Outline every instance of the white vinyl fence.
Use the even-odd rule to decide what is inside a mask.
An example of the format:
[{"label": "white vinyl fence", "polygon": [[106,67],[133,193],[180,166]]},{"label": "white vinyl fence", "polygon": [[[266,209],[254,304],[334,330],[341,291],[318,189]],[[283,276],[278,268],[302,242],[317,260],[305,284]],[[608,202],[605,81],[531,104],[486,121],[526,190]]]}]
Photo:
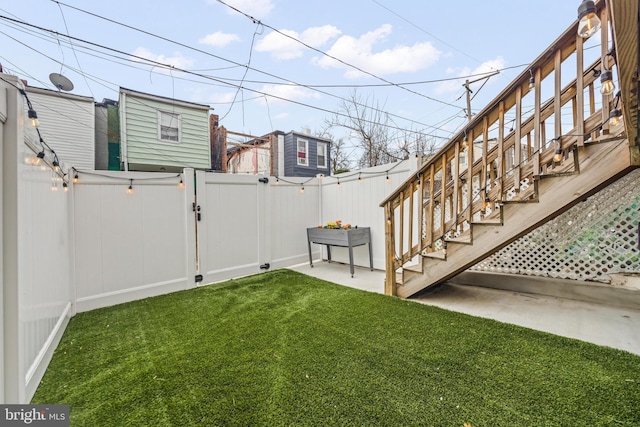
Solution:
[{"label": "white vinyl fence", "polygon": [[0,189],[0,233],[2,244],[0,251],[0,273],[1,303],[0,330],[2,334],[0,376],[1,382],[0,403],[27,403],[35,391],[72,313],[73,263],[71,233],[73,214],[70,193],[63,191],[61,177],[51,169],[53,159],[50,155],[36,165],[37,155],[42,147],[35,129],[25,125],[25,97],[18,91],[24,87],[16,77],[0,74],[0,164],[1,168]]}]

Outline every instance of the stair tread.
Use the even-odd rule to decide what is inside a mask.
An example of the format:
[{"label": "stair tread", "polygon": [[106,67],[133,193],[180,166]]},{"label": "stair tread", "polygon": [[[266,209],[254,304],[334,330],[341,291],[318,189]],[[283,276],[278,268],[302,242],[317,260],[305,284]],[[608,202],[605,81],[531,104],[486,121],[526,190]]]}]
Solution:
[{"label": "stair tread", "polygon": [[422,266],[419,264],[413,264],[411,265],[406,265],[402,267],[404,271],[406,271],[418,273],[422,273]]},{"label": "stair tread", "polygon": [[533,185],[523,191],[520,191],[517,196],[511,199],[503,202],[506,203],[519,203],[538,202],[538,198],[535,191],[535,187]]},{"label": "stair tread", "polygon": [[450,238],[446,238],[445,241],[453,243],[457,243],[470,244],[472,243],[472,238],[470,234],[467,234],[456,237]]},{"label": "stair tread", "polygon": [[430,258],[446,260],[446,254],[442,251],[439,251],[435,252],[429,252],[423,255],[425,257]]}]

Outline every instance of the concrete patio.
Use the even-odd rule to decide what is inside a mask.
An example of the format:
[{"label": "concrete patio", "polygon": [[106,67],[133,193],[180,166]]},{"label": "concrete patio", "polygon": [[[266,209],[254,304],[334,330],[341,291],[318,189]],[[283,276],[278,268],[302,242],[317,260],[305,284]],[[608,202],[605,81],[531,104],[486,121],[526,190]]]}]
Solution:
[{"label": "concrete patio", "polygon": [[[476,316],[495,320],[618,349],[640,355],[640,310],[626,308],[536,294],[455,284],[445,284],[429,292],[413,298],[414,301]],[[371,271],[363,267],[356,267],[354,278],[350,277],[348,265],[335,262],[315,261],[313,268],[307,263],[298,265],[290,269],[335,283],[371,292],[384,293],[384,272],[380,270]]]}]

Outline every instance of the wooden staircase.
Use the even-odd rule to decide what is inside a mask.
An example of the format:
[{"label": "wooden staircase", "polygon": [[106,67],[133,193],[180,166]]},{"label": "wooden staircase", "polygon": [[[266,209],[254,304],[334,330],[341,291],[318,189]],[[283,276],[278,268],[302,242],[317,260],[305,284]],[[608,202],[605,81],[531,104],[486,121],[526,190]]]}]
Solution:
[{"label": "wooden staircase", "polygon": [[[585,67],[584,40],[576,34],[577,21],[524,72],[445,146],[380,205],[385,208],[386,228],[386,270],[385,293],[406,298],[456,275],[590,196],[637,166],[637,133],[627,132],[630,124],[637,129],[637,92],[623,87],[621,92],[635,94],[628,97],[599,93],[599,72],[617,67],[621,82],[633,63],[626,67],[608,48],[608,16],[624,13],[607,11],[603,0],[596,5],[602,21],[600,57]],[[630,123],[626,116],[624,125],[613,127],[609,125],[610,111],[617,108],[632,114],[635,107],[636,114]],[[562,65],[570,57],[576,64],[574,81],[563,87]],[[544,88],[553,87],[553,96],[544,102],[540,98]],[[637,17],[637,0],[622,0]],[[522,112],[524,99],[535,104],[529,113]],[[504,132],[511,122],[505,118],[515,115],[512,131]],[[546,135],[553,128],[553,138]]]}]

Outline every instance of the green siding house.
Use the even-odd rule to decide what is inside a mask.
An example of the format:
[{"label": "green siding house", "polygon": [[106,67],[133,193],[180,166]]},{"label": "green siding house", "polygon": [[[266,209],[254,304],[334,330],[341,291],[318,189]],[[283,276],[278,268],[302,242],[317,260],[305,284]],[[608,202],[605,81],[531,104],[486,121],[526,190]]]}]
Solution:
[{"label": "green siding house", "polygon": [[186,167],[197,169],[210,169],[211,165],[210,145],[209,114],[210,106],[172,99],[131,90],[120,87],[119,98],[120,128],[121,139],[120,144],[120,157],[122,170],[179,172]]}]

